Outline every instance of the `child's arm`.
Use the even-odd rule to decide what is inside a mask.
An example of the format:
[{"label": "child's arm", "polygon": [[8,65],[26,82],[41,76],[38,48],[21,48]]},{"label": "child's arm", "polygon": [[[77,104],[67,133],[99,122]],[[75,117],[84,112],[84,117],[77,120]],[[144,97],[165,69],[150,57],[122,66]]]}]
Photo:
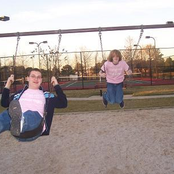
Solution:
[{"label": "child's arm", "polygon": [[56,76],[52,76],[51,81],[51,83],[53,86],[58,85],[58,82],[56,78],[54,77]]},{"label": "child's arm", "polygon": [[67,100],[66,96],[63,92],[63,91],[59,85],[59,84],[56,78],[54,76],[51,78],[51,82],[54,87],[55,91],[57,95],[55,96],[53,100],[54,100],[53,104],[54,102],[54,107],[59,108],[66,108],[67,106]]},{"label": "child's arm", "polygon": [[132,71],[129,69],[130,70],[126,71],[126,74],[129,75],[127,76],[132,75]]},{"label": "child's arm", "polygon": [[10,89],[11,85],[14,81],[14,75],[12,74],[7,80],[6,84],[3,90],[1,100],[1,106],[6,108],[7,107],[9,106],[10,100]]},{"label": "child's arm", "polygon": [[105,78],[106,77],[106,73],[104,71],[100,70],[99,75],[100,77]]},{"label": "child's arm", "polygon": [[5,87],[5,88],[10,89],[11,85],[14,81],[14,75],[12,74],[7,80]]}]

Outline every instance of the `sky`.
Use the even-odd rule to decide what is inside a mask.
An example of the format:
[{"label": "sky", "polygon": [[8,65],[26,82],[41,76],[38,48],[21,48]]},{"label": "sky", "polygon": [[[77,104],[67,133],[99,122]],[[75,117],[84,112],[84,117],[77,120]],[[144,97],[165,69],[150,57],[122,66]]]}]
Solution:
[{"label": "sky", "polygon": [[[1,0],[0,11],[0,16],[9,16],[11,20],[4,22],[0,21],[0,33],[12,33],[34,31],[40,31],[66,29],[92,28],[125,26],[157,24],[166,24],[167,21],[174,21],[174,17],[173,13],[174,9],[174,0],[72,0],[36,0],[25,1],[23,0]],[[60,51],[64,49],[68,52],[81,50],[83,47],[87,50],[100,50],[100,42],[98,32],[86,33],[62,34],[60,46]],[[124,49],[126,45],[126,41],[128,37],[132,38],[136,45],[140,35],[140,30],[124,31],[110,31],[102,32],[102,42],[104,50],[120,49]],[[174,47],[174,28],[166,29],[145,29],[139,44],[142,46],[149,44],[154,44],[153,39],[145,39],[145,36],[152,36],[156,42],[156,47],[161,48],[170,47]],[[18,54],[30,54],[36,47],[36,45],[29,45],[29,42],[35,42],[39,43],[46,40],[49,44],[42,44],[39,46],[46,51],[49,51],[48,46],[55,50],[58,44],[58,34],[53,35],[29,36],[20,37],[18,48]],[[11,37],[7,38],[0,38],[0,57],[15,55],[17,41],[17,37]],[[164,50],[166,56],[174,54],[174,49]]]}]

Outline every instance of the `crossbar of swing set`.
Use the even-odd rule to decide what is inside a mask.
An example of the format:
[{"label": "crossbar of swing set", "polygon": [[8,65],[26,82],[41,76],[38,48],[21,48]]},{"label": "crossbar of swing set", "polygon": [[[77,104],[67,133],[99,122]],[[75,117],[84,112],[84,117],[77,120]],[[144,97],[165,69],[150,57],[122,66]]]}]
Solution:
[{"label": "crossbar of swing set", "polygon": [[169,23],[165,24],[161,24],[149,25],[144,25],[128,26],[124,26],[110,27],[106,27],[90,28],[72,29],[55,30],[41,31],[22,32],[10,33],[0,33],[0,37],[15,37],[19,35],[20,36],[24,36],[41,35],[58,34],[59,34],[61,30],[61,34],[76,33],[93,32],[98,32],[100,30],[101,32],[108,31],[125,30],[129,30],[144,29],[150,29],[167,28],[174,28],[174,23]]}]

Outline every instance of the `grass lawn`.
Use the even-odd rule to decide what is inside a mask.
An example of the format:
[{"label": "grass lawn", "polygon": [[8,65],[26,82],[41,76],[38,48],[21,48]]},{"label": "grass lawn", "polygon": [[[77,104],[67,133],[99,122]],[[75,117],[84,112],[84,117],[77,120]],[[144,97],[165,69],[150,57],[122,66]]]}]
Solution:
[{"label": "grass lawn", "polygon": [[[114,104],[114,105],[109,104],[107,108],[104,108],[102,101],[69,101],[68,103],[68,107],[64,109],[56,109],[55,112],[58,113],[73,112],[96,111],[117,110],[121,110],[118,104]],[[138,109],[149,108],[147,109],[159,107],[162,108],[170,107],[174,107],[174,97],[170,97],[172,98],[163,98],[143,99],[139,99],[125,100],[125,108],[123,109]]]},{"label": "grass lawn", "polygon": [[[126,89],[124,89],[124,94],[130,94],[134,96],[142,96],[155,95],[159,95],[174,94],[174,85],[161,85],[159,86],[140,86],[130,87]],[[64,91],[68,98],[69,97],[78,97],[76,98],[83,97],[88,97],[98,95],[99,97],[100,93],[100,89],[90,89],[88,90],[66,90]],[[106,91],[106,89],[102,89],[102,91]]]},{"label": "grass lawn", "polygon": [[[163,95],[170,94],[174,94],[174,85],[164,85],[160,86],[145,86],[135,87],[124,89],[124,94],[130,94],[134,96],[138,96],[157,95],[161,95],[161,98],[145,99],[139,99],[125,100],[125,109],[149,108],[160,107],[164,108],[167,107],[174,107],[174,97],[168,98],[163,98],[162,94]],[[64,109],[55,109],[55,112],[61,113],[68,112],[75,112],[94,111],[115,110],[120,110],[120,109],[118,104],[111,105],[109,104],[107,109],[103,107],[102,100],[102,96],[100,101],[68,101],[68,107]],[[69,97],[88,97],[96,95],[100,96],[100,89],[93,89],[91,90],[66,90],[64,91],[68,98]],[[0,107],[0,112],[1,112],[5,109],[1,107]],[[107,89],[101,89],[104,91]]]},{"label": "grass lawn", "polygon": [[[127,94],[135,96],[144,96],[157,95],[161,95],[161,98],[153,99],[141,99],[125,100],[125,109],[147,108],[162,107],[174,107],[174,97],[168,98],[163,98],[162,95],[173,94],[174,94],[174,85],[162,85],[160,86],[142,86],[130,87],[126,89],[124,89],[124,95],[128,95]],[[103,106],[102,102],[102,98],[101,96],[101,101],[68,101],[68,107],[65,109],[56,109],[55,112],[73,112],[94,111],[113,110],[117,110],[120,109],[118,104],[112,105],[108,105],[107,109]],[[64,91],[67,96],[68,97],[72,97],[76,98],[81,97],[87,97],[100,95],[100,89],[91,89],[89,90],[68,90]],[[106,89],[102,89],[102,91],[106,91]]]}]

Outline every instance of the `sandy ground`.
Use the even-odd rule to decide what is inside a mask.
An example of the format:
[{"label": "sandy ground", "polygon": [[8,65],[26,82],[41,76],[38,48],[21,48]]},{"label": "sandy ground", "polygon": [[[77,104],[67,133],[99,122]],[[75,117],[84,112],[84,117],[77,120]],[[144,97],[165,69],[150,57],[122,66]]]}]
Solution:
[{"label": "sandy ground", "polygon": [[169,109],[137,110],[109,111],[102,112],[82,113],[76,113],[57,115],[54,118],[50,136],[41,137],[33,142],[22,143],[17,141],[11,136],[9,132],[5,132],[0,135],[0,174],[174,174],[174,108],[167,108]]}]

